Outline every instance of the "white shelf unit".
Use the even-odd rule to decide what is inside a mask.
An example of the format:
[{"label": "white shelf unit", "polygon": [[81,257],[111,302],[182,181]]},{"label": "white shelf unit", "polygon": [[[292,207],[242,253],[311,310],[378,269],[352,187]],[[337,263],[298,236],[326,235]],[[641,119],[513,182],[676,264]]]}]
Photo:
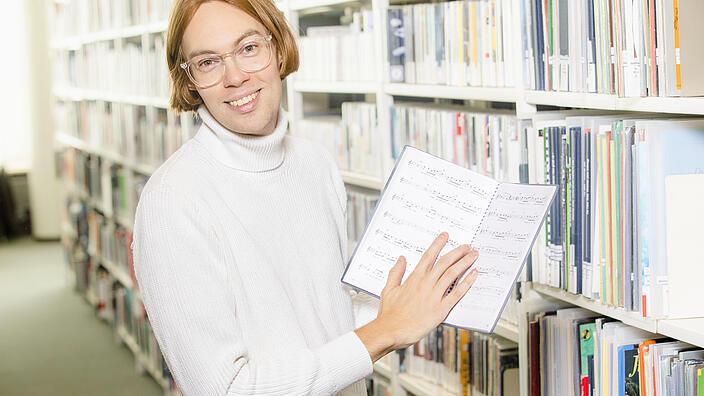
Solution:
[{"label": "white shelf unit", "polygon": [[92,32],[76,36],[56,39],[50,43],[50,47],[55,50],[66,50],[79,48],[83,45],[103,41],[107,41],[124,38],[140,36],[144,34],[158,33],[166,30],[168,22],[165,20],[137,25]]},{"label": "white shelf unit", "polygon": [[672,319],[658,319],[642,317],[638,312],[627,311],[622,308],[612,306],[593,300],[581,295],[573,294],[557,288],[541,284],[531,283],[530,288],[535,291],[546,296],[578,306],[603,315],[614,318],[627,324],[650,332],[678,339],[699,347],[704,348],[704,318]]},{"label": "white shelf unit", "polygon": [[699,115],[704,115],[704,97],[620,97],[613,95],[591,93],[524,91],[524,100],[528,103],[536,105],[546,105],[592,109],[635,112],[646,112]]},{"label": "white shelf unit", "polygon": [[359,186],[375,190],[382,190],[384,186],[385,181],[377,177],[370,176],[356,173],[348,171],[341,170],[340,172],[343,180],[347,184]]},{"label": "white shelf unit", "polygon": [[323,81],[319,82],[309,81],[296,81],[293,86],[296,92],[307,93],[338,93],[361,94],[375,94],[378,89],[378,84],[371,82],[351,82]]},{"label": "white shelf unit", "polygon": [[[386,41],[386,18],[385,11],[390,4],[389,0],[370,0],[375,14],[376,53],[381,61],[377,68],[376,92],[372,92],[372,85],[362,88],[367,83],[296,81],[296,74],[289,77],[295,89],[288,91],[289,112],[300,115],[306,103],[303,93],[375,93],[366,97],[367,101],[376,100],[380,131],[389,131],[388,111],[396,97],[408,97],[463,100],[474,107],[478,104],[492,102],[513,103],[518,119],[530,119],[537,111],[537,105],[605,110],[620,112],[662,113],[664,118],[670,115],[704,115],[704,97],[623,97],[594,93],[533,91],[522,88],[522,62],[517,62],[515,72],[517,86],[504,88],[389,83]],[[512,324],[503,319],[498,320],[494,333],[519,344],[521,395],[529,395],[528,368],[528,312],[550,309],[553,300],[564,306],[578,306],[621,321],[632,326],[678,339],[700,347],[704,348],[704,318],[663,320],[644,318],[638,313],[611,306],[555,288],[530,282],[524,283],[523,293],[531,293],[531,298],[526,298],[519,306],[518,324]],[[423,395],[452,395],[449,391],[407,374],[397,372],[398,368],[375,364],[375,374],[386,378],[392,378],[392,390]],[[356,3],[347,1],[308,1],[284,0],[279,3],[295,31],[299,31],[298,16],[310,13],[319,13],[327,10],[343,8]],[[353,176],[353,172],[342,172],[344,182],[374,188],[374,184],[367,183]],[[379,136],[379,143],[384,153],[389,151],[391,145],[387,136]],[[514,49],[518,59],[522,59],[521,39],[514,39]],[[388,175],[393,165],[388,158],[383,158],[383,174]],[[520,13],[514,13],[516,27],[520,25]],[[514,9],[520,9],[520,1],[512,0]],[[357,5],[370,3],[358,0]],[[389,367],[393,374],[389,377]]]},{"label": "white shelf unit", "polygon": [[637,312],[631,312],[619,307],[610,306],[581,295],[573,294],[558,288],[536,283],[530,284],[534,290],[542,294],[598,313],[607,316],[617,319],[631,326],[637,327],[653,333],[657,333],[657,320],[650,318],[645,318]]},{"label": "white shelf unit", "polygon": [[[367,100],[374,100],[379,114],[379,130],[389,130],[388,110],[394,102],[394,96],[513,103],[519,118],[528,118],[536,112],[536,105],[543,105],[634,112],[651,112],[677,114],[704,115],[704,98],[671,98],[659,97],[637,98],[620,98],[614,95],[566,92],[543,92],[524,90],[519,76],[514,88],[462,87],[439,85],[399,84],[388,83],[388,68],[386,60],[386,9],[390,4],[389,0],[371,0],[376,35],[374,51],[380,61],[376,71],[377,81],[363,82],[297,81],[295,74],[288,78],[287,99],[291,128],[296,129],[296,120],[303,118],[304,94],[338,93],[364,94]],[[638,314],[610,306],[548,286],[528,283],[524,292],[532,290],[538,294],[563,303],[582,307],[622,321],[627,324],[682,340],[704,348],[704,318],[661,320],[643,318]],[[79,48],[83,45],[103,41],[115,40],[162,32],[166,29],[166,21],[91,33],[52,41],[52,51],[66,51]],[[79,89],[62,89],[57,87],[54,91],[56,97],[68,100],[98,100],[164,109],[168,108],[168,98],[163,98]],[[527,328],[527,313],[536,307],[522,304],[517,326],[501,319],[497,325],[495,333],[518,343],[521,359],[521,395],[528,395]],[[420,395],[455,395],[446,389],[405,373],[398,373],[398,366],[375,363],[375,373],[390,380],[395,389]],[[359,6],[360,0],[281,0],[276,2],[287,17],[295,33],[299,31],[298,16],[351,6]],[[57,134],[58,143],[102,156],[142,174],[151,174],[156,166],[135,163],[123,155],[94,147],[72,136]],[[383,179],[358,174],[352,171],[342,171],[344,183],[380,190],[385,186]],[[139,361],[146,361],[133,340],[122,331],[120,335]],[[383,152],[390,152],[389,139],[380,136],[378,142]],[[388,158],[383,158],[383,174],[387,175],[393,165]],[[130,219],[118,218],[114,221],[124,225],[131,223]],[[155,372],[151,373],[163,387],[164,380]],[[515,40],[515,53],[520,54],[520,40]],[[521,65],[518,61],[515,75],[522,76]],[[76,233],[69,227],[64,227],[66,234]],[[520,26],[519,14],[515,12],[515,23]],[[515,8],[519,9],[519,0],[512,0]],[[126,281],[124,273],[116,276]]]},{"label": "white shelf unit", "polygon": [[389,95],[400,96],[450,99],[467,100],[493,101],[500,102],[516,102],[519,96],[520,91],[514,88],[496,87],[498,88],[478,87],[440,86],[432,85],[412,84],[398,83],[384,83],[384,92]]},{"label": "white shelf unit", "polygon": [[54,90],[54,96],[58,98],[75,101],[86,100],[100,100],[108,102],[120,103],[141,106],[151,106],[156,108],[169,109],[169,99],[155,96],[135,95],[102,91],[67,87],[69,88],[58,88]]},{"label": "white shelf unit", "polygon": [[450,391],[441,386],[434,384],[422,379],[406,373],[401,373],[399,376],[399,380],[401,387],[403,387],[405,391],[409,392],[417,396],[458,396],[458,394]]},{"label": "white shelf unit", "polygon": [[[155,15],[149,14],[148,18],[155,21],[134,25],[88,32],[65,37],[54,37],[49,44],[57,73],[52,91],[55,103],[77,104],[63,121],[75,128],[80,123],[87,125],[90,132],[86,134],[55,125],[55,146],[58,151],[72,149],[101,158],[100,182],[103,197],[99,200],[93,198],[83,189],[71,182],[66,182],[62,188],[64,196],[73,196],[101,214],[106,222],[104,232],[111,233],[121,226],[127,234],[132,231],[136,197],[132,196],[132,189],[138,179],[152,174],[157,168],[157,152],[143,151],[139,154],[136,128],[126,128],[121,145],[114,144],[115,149],[109,149],[98,144],[103,138],[101,133],[92,134],[92,126],[101,129],[106,126],[88,118],[79,120],[78,102],[92,103],[99,109],[104,105],[122,117],[123,108],[142,108],[145,122],[149,125],[165,115],[169,122],[175,122],[185,136],[188,124],[168,113],[169,101],[167,97],[133,93],[130,87],[108,81],[115,89],[89,89],[66,86],[64,81],[69,81],[68,62],[77,70],[71,81],[88,86],[105,86],[96,79],[98,65],[89,64],[83,71],[76,65],[84,59],[95,59],[98,55],[93,51],[98,47],[116,52],[124,49],[127,44],[137,45],[145,60],[148,51],[154,58],[157,38],[165,33],[167,27],[166,14],[160,19],[154,19]],[[171,390],[170,381],[163,377],[160,365],[141,351],[134,337],[118,326],[115,330],[116,337],[133,353],[138,370],[149,373],[162,388],[165,395],[171,396],[180,394]],[[109,272],[112,278],[132,293],[135,305],[142,301],[141,295],[124,263],[115,263],[102,252],[96,251],[90,245],[87,251],[78,255],[88,254],[93,261]],[[122,168],[127,192],[119,199],[127,205],[124,213],[114,213],[112,202],[112,189],[110,171],[112,164]],[[78,234],[75,228],[65,222],[61,225],[63,241],[77,241]],[[63,10],[76,10],[77,1],[53,1],[48,7],[68,7]],[[86,299],[94,306],[98,298],[92,293],[86,293]],[[74,30],[81,30],[80,23],[64,26]],[[126,61],[113,71],[118,72],[126,69]],[[157,80],[147,82],[156,84],[149,91],[158,91]],[[89,13],[78,10],[79,14],[87,17]],[[144,75],[150,71],[138,68]],[[147,11],[146,7],[132,12]],[[110,138],[119,139],[116,132]],[[147,12],[142,17],[147,18]]]}]

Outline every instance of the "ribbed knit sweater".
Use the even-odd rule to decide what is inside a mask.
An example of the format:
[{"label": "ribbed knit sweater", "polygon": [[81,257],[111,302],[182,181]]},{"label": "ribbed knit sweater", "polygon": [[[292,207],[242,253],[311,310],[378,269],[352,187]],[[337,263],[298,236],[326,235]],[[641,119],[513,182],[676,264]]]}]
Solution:
[{"label": "ribbed knit sweater", "polygon": [[363,378],[371,374],[373,367],[368,351],[354,332],[356,313],[362,324],[375,316],[378,305],[374,300],[360,295],[353,298],[340,282],[346,256],[345,189],[332,157],[318,144],[286,135],[287,115],[281,108],[275,131],[271,135],[256,137],[235,134],[222,127],[202,105],[198,112],[204,122],[194,138],[188,141],[153,174],[143,191],[136,212],[133,247],[135,274],[153,331],[179,387],[185,395],[263,394],[366,395]]}]

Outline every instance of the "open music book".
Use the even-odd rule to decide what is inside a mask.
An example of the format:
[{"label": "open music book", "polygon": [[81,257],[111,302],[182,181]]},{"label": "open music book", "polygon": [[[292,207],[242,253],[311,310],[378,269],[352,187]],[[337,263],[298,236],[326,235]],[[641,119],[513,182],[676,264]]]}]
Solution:
[{"label": "open music book", "polygon": [[387,182],[373,215],[352,255],[341,281],[378,298],[385,284],[389,271],[401,254],[408,260],[403,282],[414,269],[422,255],[437,235],[444,231],[449,233],[450,237],[441,255],[462,244],[469,244],[479,252],[479,257],[473,266],[480,272],[473,286],[461,301],[452,310],[444,323],[454,326],[487,333],[493,332],[513,286],[519,275],[557,190],[557,186],[502,183],[407,145],[400,156]]}]

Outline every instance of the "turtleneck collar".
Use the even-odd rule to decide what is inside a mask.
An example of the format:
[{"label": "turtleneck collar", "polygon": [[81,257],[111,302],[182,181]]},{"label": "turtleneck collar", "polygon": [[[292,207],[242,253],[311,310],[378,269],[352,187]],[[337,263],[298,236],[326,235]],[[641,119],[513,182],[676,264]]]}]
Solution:
[{"label": "turtleneck collar", "polygon": [[283,139],[286,133],[288,122],[287,113],[280,107],[276,128],[271,134],[264,136],[256,136],[233,133],[220,124],[210,113],[205,106],[201,105],[198,109],[198,113],[203,123],[195,139],[203,143],[211,154],[219,161],[229,167],[239,170],[251,172],[262,172],[274,169],[281,165],[284,159],[285,152],[283,143]]}]

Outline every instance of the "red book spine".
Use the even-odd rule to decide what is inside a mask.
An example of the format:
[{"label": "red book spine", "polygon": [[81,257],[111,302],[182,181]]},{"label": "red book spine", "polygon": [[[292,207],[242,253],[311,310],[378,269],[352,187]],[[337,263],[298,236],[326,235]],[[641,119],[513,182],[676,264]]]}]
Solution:
[{"label": "red book spine", "polygon": [[541,396],[540,371],[540,330],[538,321],[534,321],[529,323],[529,356],[530,364],[529,362],[530,376],[530,396]]}]

